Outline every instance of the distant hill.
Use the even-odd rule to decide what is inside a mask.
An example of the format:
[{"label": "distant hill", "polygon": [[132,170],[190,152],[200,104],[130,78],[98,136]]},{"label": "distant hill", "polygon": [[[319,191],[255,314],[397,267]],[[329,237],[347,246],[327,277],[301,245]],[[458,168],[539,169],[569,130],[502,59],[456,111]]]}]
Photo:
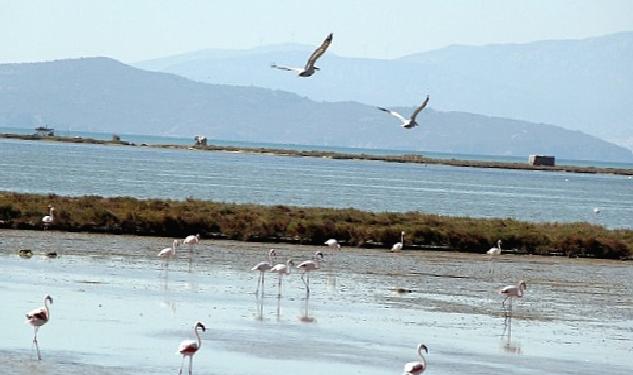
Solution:
[{"label": "distant hill", "polygon": [[[164,135],[186,135],[203,134],[210,138],[261,142],[333,145],[372,148],[391,148],[448,152],[525,156],[531,153],[553,154],[562,158],[620,161],[633,161],[633,155],[630,151],[577,131],[570,131],[554,126],[460,112],[442,112],[429,108],[419,117],[421,127],[408,131],[401,128],[397,120],[373,107],[354,102],[317,102],[288,92],[257,88],[200,83],[171,74],[144,71],[107,58],[88,58],[40,63],[0,65],[0,126],[32,126],[42,121],[51,126],[64,129]],[[407,115],[413,108],[399,108]]]},{"label": "distant hill", "polygon": [[[280,45],[241,51],[208,50],[137,63],[138,67],[151,70],[169,72],[203,82],[258,86],[294,92],[316,100],[339,101],[351,100],[376,105],[413,105],[427,94],[431,94],[434,108],[440,110],[455,110],[555,124],[574,130],[580,130],[633,149],[633,94],[633,31],[579,40],[556,40],[519,44],[503,44],[480,46],[457,45],[391,60],[347,58],[328,53],[318,63],[324,69],[308,81],[268,67],[271,62],[302,65],[314,46]],[[335,36],[334,43],[344,35]]]}]

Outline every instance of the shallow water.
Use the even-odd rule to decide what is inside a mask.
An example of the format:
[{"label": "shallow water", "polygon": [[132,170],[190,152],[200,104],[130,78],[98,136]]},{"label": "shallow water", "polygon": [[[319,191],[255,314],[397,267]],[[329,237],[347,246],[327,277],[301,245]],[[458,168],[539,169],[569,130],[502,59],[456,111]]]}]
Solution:
[{"label": "shallow water", "polygon": [[[194,357],[194,374],[267,374],[288,373],[319,374],[400,374],[404,363],[415,359],[415,346],[422,341],[429,347],[429,374],[588,374],[592,373],[629,374],[633,371],[633,295],[630,282],[633,278],[633,263],[574,259],[520,256],[500,256],[491,261],[486,256],[438,252],[408,252],[392,254],[372,250],[346,249],[335,254],[327,254],[321,270],[311,276],[311,295],[307,300],[303,284],[296,272],[285,279],[282,298],[277,298],[276,275],[267,274],[263,301],[254,297],[257,275],[249,267],[264,259],[270,245],[281,253],[280,262],[289,256],[298,260],[308,258],[316,247],[213,241],[204,241],[190,254],[187,248],[179,248],[177,258],[167,264],[156,259],[156,252],[172,243],[169,238],[97,235],[56,232],[0,231],[0,298],[3,302],[0,312],[0,373],[39,374],[152,374],[177,373],[181,358],[174,353],[180,340],[192,338],[192,324],[198,319],[208,324],[201,351]],[[32,329],[23,323],[25,312],[40,305],[46,292],[54,297],[50,321],[38,334],[43,361],[38,364],[31,349]],[[527,296],[514,302],[514,318],[506,328],[497,289],[521,278],[528,282]],[[35,255],[28,260],[15,255],[20,248],[32,248]],[[54,250],[61,256],[53,260],[39,255]],[[395,288],[409,289],[410,293],[396,293]]]}]

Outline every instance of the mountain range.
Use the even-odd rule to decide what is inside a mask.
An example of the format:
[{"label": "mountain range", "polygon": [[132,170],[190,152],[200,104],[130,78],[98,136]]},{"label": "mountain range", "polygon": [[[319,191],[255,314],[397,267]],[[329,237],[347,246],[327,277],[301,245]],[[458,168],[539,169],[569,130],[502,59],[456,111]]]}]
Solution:
[{"label": "mountain range", "polygon": [[[277,45],[245,50],[203,50],[186,54],[139,62],[135,66],[149,70],[173,73],[202,82],[262,87],[293,92],[315,100],[336,101],[356,101],[373,105],[388,106],[392,105],[413,106],[430,93],[434,110],[462,111],[558,125],[571,130],[578,130],[633,149],[633,52],[633,31],[579,40],[554,40],[517,44],[500,44],[480,46],[457,45],[389,60],[341,57],[329,51],[317,63],[323,69],[310,79],[300,79],[292,74],[268,68],[271,62],[302,67],[315,46],[297,45]],[[335,34],[334,43],[345,36]]]},{"label": "mountain range", "polygon": [[[562,158],[631,162],[633,153],[626,149],[577,131],[571,131],[555,126],[461,112],[436,111],[433,103],[418,116],[419,127],[408,131],[400,127],[398,120],[372,106],[350,101],[334,102],[318,102],[289,92],[262,88],[200,83],[174,74],[145,71],[108,58],[85,58],[38,63],[0,64],[0,126],[29,127],[44,122],[52,127],[79,130],[162,135],[187,135],[202,134],[211,139],[219,139],[277,143],[287,143],[437,151],[442,152],[525,156],[532,153],[552,154]],[[405,114],[411,113],[412,107],[395,108]]]}]

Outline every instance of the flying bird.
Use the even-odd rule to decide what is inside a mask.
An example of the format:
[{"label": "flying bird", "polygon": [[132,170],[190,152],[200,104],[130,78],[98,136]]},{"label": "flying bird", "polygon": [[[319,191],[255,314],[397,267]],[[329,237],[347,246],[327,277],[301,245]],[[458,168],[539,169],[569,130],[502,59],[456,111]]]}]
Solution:
[{"label": "flying bird", "polygon": [[427,361],[422,352],[423,351],[428,354],[428,348],[423,344],[419,344],[417,350],[418,355],[421,357],[422,361],[420,362],[410,362],[404,365],[404,375],[417,375],[421,374],[426,370],[427,366]]},{"label": "flying bird", "polygon": [[297,73],[301,77],[309,77],[313,75],[316,71],[321,70],[315,66],[316,61],[324,54],[331,43],[333,39],[333,35],[331,32],[325,39],[322,43],[311,55],[308,60],[306,64],[303,68],[297,68],[284,66],[273,64],[270,67],[282,70],[289,71]]},{"label": "flying bird", "polygon": [[191,340],[185,340],[181,342],[178,348],[178,352],[183,356],[183,361],[182,359],[179,375],[182,375],[182,371],[184,364],[185,357],[189,356],[189,375],[192,375],[192,364],[193,356],[201,347],[201,340],[200,336],[198,332],[199,327],[204,333],[206,330],[206,326],[201,322],[199,321],[195,323],[194,332],[197,338],[197,341]]},{"label": "flying bird", "polygon": [[414,127],[420,125],[416,122],[416,118],[421,111],[426,107],[430,99],[428,94],[426,98],[418,108],[416,108],[409,119],[404,118],[402,115],[395,111],[393,111],[383,107],[378,107],[379,110],[384,111],[398,118],[402,122],[401,126],[406,129],[410,129]]},{"label": "flying bird", "polygon": [[53,298],[49,295],[44,296],[44,306],[33,310],[26,314],[27,323],[34,327],[34,334],[33,343],[36,348],[38,361],[42,359],[41,358],[37,338],[37,333],[39,328],[45,324],[50,320],[50,312],[49,308],[48,303],[53,303]]}]

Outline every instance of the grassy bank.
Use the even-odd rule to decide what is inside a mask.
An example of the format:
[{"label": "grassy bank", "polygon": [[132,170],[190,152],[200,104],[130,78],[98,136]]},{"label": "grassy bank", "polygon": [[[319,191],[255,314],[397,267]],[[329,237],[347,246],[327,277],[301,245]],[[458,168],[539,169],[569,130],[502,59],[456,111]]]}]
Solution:
[{"label": "grassy bank", "polygon": [[180,237],[199,232],[203,238],[220,238],[247,241],[285,242],[320,245],[329,238],[336,238],[346,246],[390,248],[393,243],[399,241],[401,230],[406,231],[405,249],[443,248],[467,252],[484,252],[501,238],[504,249],[516,249],[516,253],[597,257],[617,259],[633,255],[633,230],[610,230],[587,223],[532,223],[506,219],[481,219],[432,215],[415,212],[403,213],[377,213],[348,209],[314,208],[217,203],[191,199],[184,201],[160,200],[144,200],[132,198],[66,197],[51,195],[6,193],[0,193],[0,228],[42,230],[41,217],[47,214],[49,204],[56,208],[53,230]]}]

